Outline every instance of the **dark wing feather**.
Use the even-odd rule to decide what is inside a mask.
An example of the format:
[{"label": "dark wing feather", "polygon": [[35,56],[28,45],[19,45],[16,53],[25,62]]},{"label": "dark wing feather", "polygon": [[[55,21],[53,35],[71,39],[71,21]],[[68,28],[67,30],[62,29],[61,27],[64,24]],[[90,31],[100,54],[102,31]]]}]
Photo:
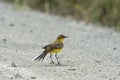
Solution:
[{"label": "dark wing feather", "polygon": [[63,48],[64,44],[63,46],[63,43],[53,43],[48,45],[47,45],[43,47],[44,50],[45,48],[48,52],[53,50],[54,49],[58,49]]}]

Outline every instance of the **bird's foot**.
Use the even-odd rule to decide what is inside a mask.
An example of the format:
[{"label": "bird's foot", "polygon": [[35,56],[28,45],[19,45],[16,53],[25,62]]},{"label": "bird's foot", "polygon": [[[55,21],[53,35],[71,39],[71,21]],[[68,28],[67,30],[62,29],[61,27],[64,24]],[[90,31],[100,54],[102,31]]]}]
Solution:
[{"label": "bird's foot", "polygon": [[54,61],[53,61],[49,64],[54,64]]},{"label": "bird's foot", "polygon": [[57,66],[61,66],[63,64],[59,63],[58,62]]}]

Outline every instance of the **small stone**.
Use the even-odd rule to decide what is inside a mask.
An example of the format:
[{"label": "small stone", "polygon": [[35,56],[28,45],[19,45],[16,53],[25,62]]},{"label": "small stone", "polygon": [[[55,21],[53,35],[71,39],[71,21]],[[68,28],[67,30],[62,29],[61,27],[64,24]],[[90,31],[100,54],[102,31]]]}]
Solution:
[{"label": "small stone", "polygon": [[4,61],[7,61],[7,59],[4,59]]},{"label": "small stone", "polygon": [[10,23],[10,24],[8,25],[12,27],[16,25],[12,23]]},{"label": "small stone", "polygon": [[67,70],[73,71],[77,70],[75,69],[69,69]]},{"label": "small stone", "polygon": [[31,76],[31,79],[36,79],[36,77],[35,76]]},{"label": "small stone", "polygon": [[17,67],[15,63],[13,61],[11,64],[11,67]]},{"label": "small stone", "polygon": [[95,62],[99,64],[100,65],[102,61],[96,60]]},{"label": "small stone", "polygon": [[11,77],[11,80],[13,80],[13,77]]},{"label": "small stone", "polygon": [[2,39],[2,41],[7,42],[7,39]]},{"label": "small stone", "polygon": [[101,72],[101,70],[97,70],[100,72]]},{"label": "small stone", "polygon": [[16,78],[22,78],[22,76],[18,73],[13,76]]},{"label": "small stone", "polygon": [[116,80],[116,77],[114,77],[113,80]]},{"label": "small stone", "polygon": [[120,76],[120,72],[118,75]]},{"label": "small stone", "polygon": [[116,50],[116,48],[112,48],[115,50]]}]

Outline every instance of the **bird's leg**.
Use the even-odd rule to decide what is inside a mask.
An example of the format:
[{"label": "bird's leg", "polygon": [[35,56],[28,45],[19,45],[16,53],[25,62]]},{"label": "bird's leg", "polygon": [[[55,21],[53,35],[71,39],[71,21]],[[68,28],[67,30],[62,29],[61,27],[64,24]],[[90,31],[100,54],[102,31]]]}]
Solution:
[{"label": "bird's leg", "polygon": [[50,54],[51,63],[49,64],[54,64],[54,61],[52,59],[52,54]]},{"label": "bird's leg", "polygon": [[59,60],[58,59],[57,54],[56,52],[55,56],[57,60],[58,64],[60,64]]}]

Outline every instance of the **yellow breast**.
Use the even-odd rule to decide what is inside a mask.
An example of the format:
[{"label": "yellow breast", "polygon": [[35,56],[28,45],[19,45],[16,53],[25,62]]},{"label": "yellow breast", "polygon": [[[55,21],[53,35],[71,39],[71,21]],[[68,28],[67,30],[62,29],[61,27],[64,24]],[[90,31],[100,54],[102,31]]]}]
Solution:
[{"label": "yellow breast", "polygon": [[59,49],[55,49],[49,52],[52,53],[57,53],[61,51],[62,49],[63,48]]}]

